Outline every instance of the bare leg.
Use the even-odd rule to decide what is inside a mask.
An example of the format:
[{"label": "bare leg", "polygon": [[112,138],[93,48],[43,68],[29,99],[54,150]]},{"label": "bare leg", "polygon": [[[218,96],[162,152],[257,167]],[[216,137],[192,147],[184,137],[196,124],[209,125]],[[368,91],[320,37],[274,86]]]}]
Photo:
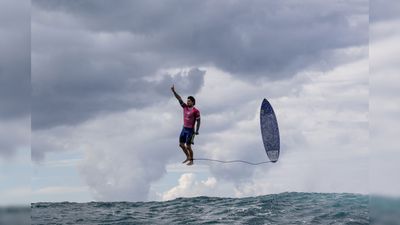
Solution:
[{"label": "bare leg", "polygon": [[184,143],[180,143],[180,147],[181,147],[186,156],[186,160],[181,163],[185,163],[189,161],[190,156],[188,150],[187,151],[186,147]]},{"label": "bare leg", "polygon": [[193,165],[193,151],[191,147],[191,144],[186,144],[186,147],[188,151],[189,155],[189,163],[186,165]]}]

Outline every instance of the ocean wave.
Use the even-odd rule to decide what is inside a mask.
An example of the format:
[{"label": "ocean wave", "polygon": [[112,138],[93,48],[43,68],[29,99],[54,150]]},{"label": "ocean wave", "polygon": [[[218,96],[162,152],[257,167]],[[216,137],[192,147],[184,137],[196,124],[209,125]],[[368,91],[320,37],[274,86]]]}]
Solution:
[{"label": "ocean wave", "polygon": [[356,194],[318,193],[299,193],[291,192],[278,194],[243,198],[227,198],[207,197],[203,196],[190,198],[178,198],[174,200],[162,202],[141,202],[137,203],[127,202],[106,202],[72,203],[67,202],[59,203],[32,203],[32,224],[49,224],[53,223],[70,224],[369,224],[369,196]]}]

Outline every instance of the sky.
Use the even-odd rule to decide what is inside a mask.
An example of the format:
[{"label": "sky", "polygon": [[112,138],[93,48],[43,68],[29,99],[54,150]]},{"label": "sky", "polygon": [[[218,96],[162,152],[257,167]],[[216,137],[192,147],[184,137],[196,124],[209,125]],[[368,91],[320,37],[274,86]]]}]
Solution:
[{"label": "sky", "polygon": [[400,43],[400,17],[398,13],[400,9],[400,2],[396,1],[392,1],[384,2],[380,0],[371,1],[371,8],[375,8],[370,15],[370,121],[370,156],[371,160],[370,167],[370,193],[381,194],[398,197],[400,196],[400,184],[397,173],[400,169],[400,158],[398,133],[400,133],[400,90],[398,86],[400,79],[399,73],[400,67],[396,59],[400,52],[399,41]]},{"label": "sky", "polygon": [[30,174],[31,170],[30,127],[30,68],[30,5],[28,1],[22,1],[2,0],[0,3],[0,107],[0,206],[5,205],[14,204],[25,205],[30,203]]},{"label": "sky", "polygon": [[[6,51],[0,55],[13,63],[0,64],[0,74],[7,77],[0,97],[7,100],[6,110],[1,110],[0,122],[13,128],[0,131],[6,135],[1,144],[0,157],[5,162],[12,157],[12,164],[2,163],[5,168],[14,168],[15,174],[29,166],[31,202],[56,201],[159,201],[192,196],[247,197],[292,191],[307,192],[346,192],[366,194],[372,191],[397,195],[400,183],[392,176],[380,176],[385,172],[397,169],[395,135],[399,128],[392,127],[389,132],[379,132],[398,120],[398,106],[394,103],[399,94],[393,83],[398,80],[393,57],[397,52],[394,46],[400,35],[390,26],[399,24],[395,11],[388,13],[378,1],[371,1],[371,6],[377,5],[376,10],[370,10],[369,1],[360,0],[346,1],[245,1],[160,1],[156,4],[145,1],[97,1],[35,0],[17,10],[23,14],[13,25],[6,22],[0,31],[11,34],[0,39]],[[259,106],[266,97],[275,109],[281,136],[281,154],[278,163],[256,166],[198,161],[191,167],[180,163],[185,157],[177,143],[182,126],[182,110],[170,89],[173,84],[183,99],[192,94],[196,99],[196,106],[201,112],[201,128],[193,146],[195,157],[229,160],[239,159],[255,162],[267,160],[260,135]],[[0,188],[5,191],[20,190],[16,196],[26,193],[26,186],[8,183]],[[2,3],[8,5],[5,16],[17,6],[9,0]],[[10,175],[2,172],[0,179],[11,180]],[[386,107],[374,107],[375,102],[383,102]],[[26,152],[31,152],[31,164],[27,162]],[[371,150],[370,146],[379,146],[380,152]],[[380,160],[371,163],[375,153]],[[14,45],[25,51],[14,51]],[[378,138],[371,141],[370,135]]]},{"label": "sky", "polygon": [[[251,196],[289,191],[368,193],[368,1],[324,2],[310,1],[306,4],[289,1],[282,3],[259,1],[241,2],[193,1],[187,2],[177,1],[153,3],[142,1],[120,1],[116,4],[109,1],[50,1],[34,0],[32,6],[32,158],[34,162],[33,192],[38,200],[51,198],[80,198],[108,201],[128,200],[133,201],[161,200],[202,195],[238,197]],[[184,156],[178,145],[178,138],[182,125],[182,110],[170,90],[173,83],[181,96],[195,95],[202,120],[201,130],[194,146],[195,157],[211,158],[224,160],[237,159],[252,161],[267,160],[260,136],[259,108],[263,98],[268,98],[276,110],[281,132],[282,148],[281,161],[277,164],[256,167],[240,164],[224,165],[197,161],[193,167],[180,164]]]}]

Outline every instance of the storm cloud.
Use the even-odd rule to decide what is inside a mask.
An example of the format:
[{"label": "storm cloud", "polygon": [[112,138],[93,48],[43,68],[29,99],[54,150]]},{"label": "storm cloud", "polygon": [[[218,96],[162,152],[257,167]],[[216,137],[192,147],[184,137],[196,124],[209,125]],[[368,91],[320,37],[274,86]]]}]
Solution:
[{"label": "storm cloud", "polygon": [[18,4],[13,1],[2,1],[0,6],[0,45],[1,49],[0,54],[0,100],[1,104],[0,111],[0,119],[10,119],[17,118],[29,115],[30,111],[30,40],[30,27],[29,4],[24,3]]},{"label": "storm cloud", "polygon": [[[359,188],[365,180],[368,97],[368,50],[368,1],[288,1],[282,2],[260,1],[161,1],[94,1],[34,0],[32,10],[32,155],[34,160],[45,160],[46,153],[73,150],[82,152],[84,158],[79,166],[80,175],[90,187],[95,198],[101,200],[146,200],[150,193],[151,185],[166,174],[166,165],[176,162],[183,154],[178,146],[178,136],[181,126],[181,108],[169,90],[173,83],[181,96],[194,95],[202,116],[202,126],[195,145],[195,157],[257,161],[266,158],[259,135],[258,109],[262,98],[268,97],[275,107],[281,130],[284,161],[273,169],[244,167],[240,165],[209,165],[209,170],[213,175],[210,186],[195,182],[195,176],[186,178],[176,187],[164,193],[166,200],[188,192],[180,187],[187,182],[204,194],[211,191],[202,189],[212,187],[222,190],[228,182],[240,196],[267,193],[289,187],[293,190],[310,191],[331,191],[333,187],[343,191],[366,191]],[[338,157],[334,152],[340,149],[344,170],[337,171],[332,169]],[[272,186],[262,176],[266,173],[279,174]],[[332,172],[336,179],[325,185],[326,177],[323,172]],[[343,182],[351,176],[340,176],[345,171],[358,179],[353,182]],[[364,158],[355,166],[353,158]],[[285,176],[299,177],[289,181]],[[312,176],[313,171],[321,171],[317,176]]]},{"label": "storm cloud", "polygon": [[[121,1],[117,4],[109,1],[60,1],[34,0],[33,4],[32,21],[33,109],[33,129],[42,129],[64,124],[76,124],[86,120],[102,112],[126,110],[130,108],[141,108],[153,103],[165,100],[165,96],[152,92],[161,88],[157,83],[144,81],[146,77],[156,76],[161,70],[177,68],[198,68],[204,66],[213,66],[246,80],[270,79],[275,80],[294,76],[296,72],[306,68],[310,68],[328,70],[340,63],[348,61],[349,57],[339,51],[350,46],[361,46],[368,41],[367,29],[368,18],[366,5],[359,1],[340,2],[332,1],[321,3],[312,0],[307,4],[291,1],[283,3],[260,1],[243,2],[239,1],[220,2],[216,1],[173,1],[169,2]],[[194,95],[199,88],[191,90]],[[157,100],[149,101],[145,98]]]},{"label": "storm cloud", "polygon": [[30,90],[31,92],[30,75],[30,5],[28,1],[24,1],[18,2],[10,0],[0,1],[0,105],[0,156],[11,156],[19,147],[28,147],[30,144],[29,140],[30,134]]}]

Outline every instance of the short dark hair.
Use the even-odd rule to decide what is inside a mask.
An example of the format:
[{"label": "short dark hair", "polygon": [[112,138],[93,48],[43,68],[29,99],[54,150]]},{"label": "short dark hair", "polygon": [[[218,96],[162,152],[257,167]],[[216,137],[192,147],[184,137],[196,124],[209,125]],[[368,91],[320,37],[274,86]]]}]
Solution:
[{"label": "short dark hair", "polygon": [[196,101],[194,97],[193,96],[189,96],[188,99],[190,99],[193,103],[194,106],[196,102]]}]

